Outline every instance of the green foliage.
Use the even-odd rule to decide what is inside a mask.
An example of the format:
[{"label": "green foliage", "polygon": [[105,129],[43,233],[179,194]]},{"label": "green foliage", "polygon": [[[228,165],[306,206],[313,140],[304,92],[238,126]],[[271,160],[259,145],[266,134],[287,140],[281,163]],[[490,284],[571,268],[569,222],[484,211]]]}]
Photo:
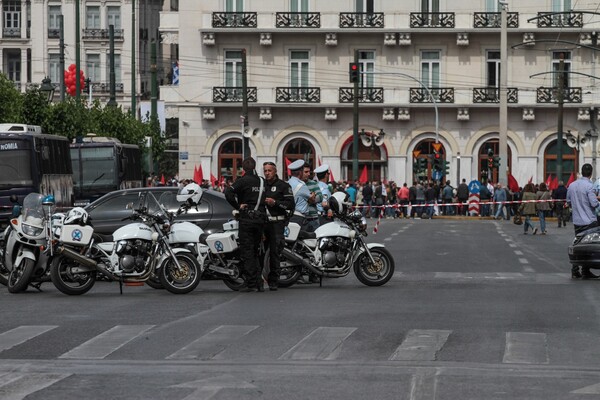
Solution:
[{"label": "green foliage", "polygon": [[22,102],[22,97],[20,92],[15,87],[13,82],[7,79],[5,75],[0,73],[0,123],[10,122],[17,123],[22,123],[23,121],[21,116]]},{"label": "green foliage", "polygon": [[45,94],[41,92],[39,86],[31,86],[22,96],[22,107],[21,114],[23,122],[30,125],[37,125],[44,126],[49,112],[49,105]]}]

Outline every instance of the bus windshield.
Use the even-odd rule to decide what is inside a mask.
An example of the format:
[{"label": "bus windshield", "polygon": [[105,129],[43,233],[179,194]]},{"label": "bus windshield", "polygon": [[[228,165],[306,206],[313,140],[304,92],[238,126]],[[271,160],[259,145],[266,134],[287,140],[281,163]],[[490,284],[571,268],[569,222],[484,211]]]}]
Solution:
[{"label": "bus windshield", "polygon": [[[113,147],[91,147],[89,148],[81,148],[81,160],[76,152],[80,149],[71,149],[74,166],[74,171],[82,171],[82,182],[79,182],[79,176],[76,172],[74,176],[74,185],[87,189],[98,187],[118,187],[115,169],[116,165]],[[80,168],[79,163],[83,164],[86,168]]]},{"label": "bus windshield", "polygon": [[31,171],[31,150],[28,148],[23,148],[27,143],[22,141],[8,140],[0,140],[0,188],[10,188],[28,186],[33,186],[33,181]]}]

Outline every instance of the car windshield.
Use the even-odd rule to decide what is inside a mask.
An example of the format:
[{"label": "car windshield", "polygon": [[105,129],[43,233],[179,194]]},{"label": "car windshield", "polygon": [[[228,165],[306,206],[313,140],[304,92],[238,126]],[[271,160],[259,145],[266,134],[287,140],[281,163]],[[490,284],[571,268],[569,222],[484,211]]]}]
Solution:
[{"label": "car windshield", "polygon": [[43,221],[44,216],[44,212],[42,204],[44,197],[42,194],[36,193],[29,193],[25,198],[23,202],[22,217],[24,223],[32,225],[41,226]]}]

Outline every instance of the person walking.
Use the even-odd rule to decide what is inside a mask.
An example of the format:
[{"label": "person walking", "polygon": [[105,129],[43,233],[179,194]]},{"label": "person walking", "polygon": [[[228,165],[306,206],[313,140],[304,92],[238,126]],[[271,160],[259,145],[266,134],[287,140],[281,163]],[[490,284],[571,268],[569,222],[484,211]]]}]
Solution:
[{"label": "person walking", "polygon": [[[494,192],[493,198],[496,208],[496,212],[494,216],[495,219],[500,219],[505,218],[504,212],[503,208],[506,201],[507,201],[507,197],[506,192],[500,183],[498,183]],[[499,215],[502,214],[502,217]],[[534,214],[535,216],[535,211]]]},{"label": "person walking", "polygon": [[399,206],[399,217],[403,216],[405,218],[409,218],[410,216],[408,212],[409,196],[409,190],[406,182],[405,182],[398,192]]},{"label": "person walking", "polygon": [[277,291],[280,273],[280,257],[284,244],[284,231],[287,224],[288,217],[293,213],[295,205],[294,197],[290,185],[277,177],[277,169],[275,163],[266,161],[263,165],[263,173],[266,180],[266,199],[265,199],[267,218],[267,222],[264,231],[268,247],[269,257],[269,272],[267,278],[269,290]]},{"label": "person walking", "polygon": [[[582,166],[581,173],[581,177],[569,185],[567,192],[566,202],[572,207],[572,214],[574,230],[576,235],[581,233],[587,230],[598,226],[598,222],[595,211],[600,205],[598,196],[594,193],[591,179],[593,168],[591,164],[587,163]],[[599,277],[592,273],[588,267],[584,267],[572,266],[572,278],[592,279],[596,279]]]},{"label": "person walking", "polygon": [[550,210],[550,206],[547,200],[551,200],[551,195],[547,188],[546,183],[540,183],[538,192],[536,194],[537,203],[535,203],[538,216],[540,222],[540,226],[541,234],[544,235],[547,233],[546,228],[546,223],[545,219],[546,215]]},{"label": "person walking", "polygon": [[522,201],[519,207],[519,211],[521,215],[525,217],[524,224],[524,234],[527,234],[530,226],[535,236],[538,230],[531,221],[531,217],[536,215],[536,206],[535,202],[536,198],[535,189],[533,183],[527,183],[523,190]]},{"label": "person walking", "polygon": [[556,216],[558,224],[558,228],[566,227],[566,223],[567,219],[565,207],[565,202],[567,194],[567,189],[563,181],[559,181],[558,187],[552,192],[552,199],[556,201],[554,201],[554,209]]},{"label": "person walking", "polygon": [[231,186],[226,189],[224,194],[226,199],[233,208],[239,212],[239,240],[242,275],[245,281],[243,287],[239,291],[243,292],[264,291],[260,274],[262,268],[259,268],[259,248],[262,238],[266,219],[265,196],[265,180],[256,174],[256,162],[251,156],[242,161],[244,175],[236,180]]},{"label": "person walking", "polygon": [[373,186],[370,182],[366,182],[363,187],[361,192],[363,199],[363,216],[368,217],[366,218],[371,218],[372,214],[373,198],[374,191],[373,190]]},{"label": "person walking", "polygon": [[[442,191],[442,199],[444,204],[451,204],[453,200],[454,190],[454,189],[451,185],[451,184],[450,180],[447,180],[445,185]],[[446,205],[448,206],[444,206],[444,215],[453,215],[453,208],[454,207]]]},{"label": "person walking", "polygon": [[469,194],[469,189],[465,179],[463,178],[457,189],[458,202],[461,203],[458,207],[459,212],[457,214],[463,215],[467,215],[468,207],[468,203],[467,205]]}]

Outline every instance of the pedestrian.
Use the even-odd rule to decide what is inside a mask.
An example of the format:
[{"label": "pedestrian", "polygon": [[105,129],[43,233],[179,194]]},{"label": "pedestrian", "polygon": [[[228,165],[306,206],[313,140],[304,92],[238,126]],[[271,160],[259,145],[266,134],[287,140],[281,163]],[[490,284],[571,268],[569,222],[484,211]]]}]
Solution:
[{"label": "pedestrian", "polygon": [[536,198],[538,201],[536,204],[536,208],[538,216],[540,222],[540,226],[541,234],[544,235],[547,233],[546,228],[546,223],[545,219],[546,215],[550,210],[549,202],[546,200],[550,200],[551,198],[550,192],[549,192],[545,183],[540,183],[538,192],[536,194]]},{"label": "pedestrian", "polygon": [[433,182],[429,182],[425,191],[425,197],[426,209],[424,213],[428,219],[431,219],[434,214],[434,209],[436,196]]},{"label": "pedestrian", "polygon": [[405,218],[409,218],[410,216],[408,212],[409,196],[409,190],[406,182],[405,182],[398,192],[399,206],[399,216],[403,216]]},{"label": "pedestrian", "polygon": [[233,208],[239,212],[239,240],[242,275],[245,284],[240,288],[240,292],[264,291],[259,265],[259,248],[263,233],[266,219],[265,196],[265,180],[256,174],[256,162],[251,156],[242,161],[244,175],[236,180],[232,185],[225,190],[225,198]]},{"label": "pedestrian", "polygon": [[308,212],[303,230],[309,232],[313,232],[320,226],[319,219],[319,205],[324,200],[317,181],[312,179],[313,173],[312,168],[310,164],[305,163],[302,178],[307,187],[311,193],[311,195],[314,194],[314,201],[309,201],[308,206]]},{"label": "pedestrian", "polygon": [[558,186],[552,193],[552,199],[554,200],[553,207],[555,212],[558,224],[558,228],[566,227],[567,217],[567,211],[565,206],[565,202],[567,194],[567,189],[564,184],[564,181],[560,180]]},{"label": "pedestrian", "polygon": [[416,200],[417,208],[416,213],[418,218],[422,218],[424,211],[423,205],[425,204],[425,187],[424,187],[422,182],[419,182],[416,187]]},{"label": "pedestrian", "polygon": [[385,187],[382,182],[374,181],[373,184],[375,188],[374,191],[374,205],[372,215],[377,219],[381,214],[385,207],[384,207],[386,200],[386,194]]},{"label": "pedestrian", "polygon": [[490,193],[487,187],[487,183],[486,185],[485,183],[480,186],[480,195],[481,217],[489,217],[490,215],[490,205],[489,203],[491,198]]},{"label": "pedestrian", "polygon": [[[500,219],[505,218],[503,209],[506,201],[507,200],[507,196],[506,192],[500,183],[498,183],[494,192],[493,199],[496,207],[496,211],[494,217],[496,219]],[[502,214],[502,217],[499,215]]]},{"label": "pedestrian", "polygon": [[348,194],[350,202],[351,202],[353,207],[357,205],[357,190],[354,182],[350,182],[347,188],[345,188],[345,192]]},{"label": "pedestrian", "polygon": [[[453,200],[453,195],[454,189],[451,185],[451,181],[447,180],[445,185],[442,191],[442,199],[444,204],[451,204]],[[449,205],[445,205],[447,206],[444,206],[444,214],[447,215],[452,215],[454,214],[453,209],[453,207]]]},{"label": "pedestrian", "polygon": [[288,217],[293,213],[295,205],[294,198],[290,185],[277,177],[277,171],[276,164],[272,162],[265,162],[263,165],[263,171],[266,182],[266,202],[267,222],[264,231],[269,253],[269,273],[267,279],[269,290],[273,291],[277,291],[280,274],[280,257],[284,244],[284,231],[287,224]]},{"label": "pedestrian", "polygon": [[459,214],[462,215],[467,215],[468,207],[468,203],[467,205],[469,194],[469,189],[465,179],[463,178],[457,189],[457,194],[459,204],[460,203],[462,203],[458,206],[460,211]]},{"label": "pedestrian", "polygon": [[318,185],[322,194],[323,200],[320,204],[319,215],[319,220],[320,226],[330,221],[333,216],[332,210],[329,207],[328,201],[331,196],[331,193],[328,182],[329,180],[329,164],[324,164],[316,168],[314,171],[318,180]]},{"label": "pedestrian", "polygon": [[373,198],[374,191],[373,190],[373,186],[370,182],[366,182],[361,191],[363,199],[363,216],[368,217],[366,218],[371,218],[372,214]]},{"label": "pedestrian", "polygon": [[416,186],[417,184],[415,180],[412,185],[409,189],[409,195],[410,213],[410,217],[413,218],[417,211],[416,204],[416,195],[417,191]]},{"label": "pedestrian", "polygon": [[291,217],[289,222],[297,223],[304,230],[306,217],[308,216],[308,206],[310,201],[314,204],[315,195],[310,192],[303,179],[304,169],[304,161],[300,159],[289,164],[288,168],[291,172],[291,176],[288,181],[288,183],[291,187],[295,202],[294,214]]},{"label": "pedestrian", "polygon": [[530,226],[532,230],[535,236],[538,230],[531,221],[531,217],[536,215],[536,207],[535,203],[536,197],[534,184],[528,182],[523,189],[522,202],[520,205],[519,210],[520,214],[525,217],[524,226],[524,234],[527,234]]},{"label": "pedestrian", "polygon": [[[591,164],[587,163],[582,166],[580,178],[570,184],[567,190],[566,202],[572,207],[572,215],[575,234],[579,234],[587,230],[598,226],[598,223],[595,211],[600,204],[598,200],[598,196],[594,193],[591,179],[593,168]],[[572,266],[572,278],[594,279],[599,277],[592,273],[589,267],[581,267],[581,272],[578,266]]]}]

